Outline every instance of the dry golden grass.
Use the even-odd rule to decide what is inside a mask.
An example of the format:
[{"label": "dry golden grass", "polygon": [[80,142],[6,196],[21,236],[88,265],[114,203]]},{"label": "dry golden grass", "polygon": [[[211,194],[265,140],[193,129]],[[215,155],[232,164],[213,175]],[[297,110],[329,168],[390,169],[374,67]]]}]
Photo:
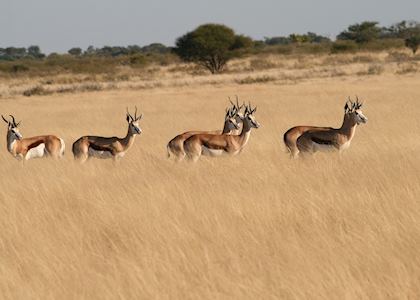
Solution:
[{"label": "dry golden grass", "polygon": [[387,74],[404,75],[408,73],[413,74],[420,72],[419,60],[420,56],[412,56],[407,48],[399,51],[367,52],[360,52],[356,54],[334,54],[300,55],[261,54],[230,61],[225,72],[217,75],[211,75],[208,71],[193,64],[177,63],[165,66],[153,65],[139,69],[135,69],[125,66],[117,67],[113,73],[95,74],[79,74],[65,73],[54,75],[38,77],[26,77],[22,75],[15,77],[7,76],[3,78],[0,72],[0,98],[9,98],[21,95],[43,95],[73,93],[107,90],[144,90],[166,88],[217,86],[229,84],[259,84],[269,82],[282,85],[299,83],[317,79],[341,77],[364,76]]},{"label": "dry golden grass", "polygon": [[[16,97],[0,100],[0,113],[12,113],[22,120],[21,130],[24,136],[53,133],[63,137],[67,145],[66,157],[61,161],[33,160],[23,165],[7,154],[4,135],[0,140],[2,175],[0,187],[0,294],[3,299],[254,299],[415,299],[420,298],[420,169],[419,74],[401,76],[387,74],[365,77],[346,77],[312,80],[292,85],[275,84],[198,86],[160,89],[108,91],[38,97]],[[237,157],[216,159],[202,158],[197,164],[183,163],[177,164],[166,158],[166,144],[174,135],[188,129],[220,129],[228,96],[234,95],[258,105],[256,116],[262,126],[253,132],[245,150]],[[345,98],[356,94],[366,101],[364,112],[370,123],[359,127],[351,147],[343,156],[322,153],[304,161],[289,159],[282,142],[282,133],[293,125],[306,124],[340,126]],[[138,105],[144,114],[141,124],[143,133],[120,163],[115,165],[110,161],[92,160],[81,166],[73,163],[70,144],[79,136],[91,133],[102,135],[125,135],[125,107]]]}]

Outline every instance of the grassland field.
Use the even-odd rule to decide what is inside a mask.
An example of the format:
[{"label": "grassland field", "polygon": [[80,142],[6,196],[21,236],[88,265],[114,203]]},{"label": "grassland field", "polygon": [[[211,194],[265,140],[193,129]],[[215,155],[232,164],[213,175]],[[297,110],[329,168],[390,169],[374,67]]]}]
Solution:
[{"label": "grassland field", "polygon": [[[358,66],[350,66],[345,76],[309,77],[289,82],[275,80],[253,84],[239,84],[233,80],[236,74],[216,75],[212,84],[193,77],[188,84],[139,89],[122,87],[91,92],[79,92],[27,97],[9,92],[0,101],[0,113],[13,114],[22,121],[21,132],[25,137],[52,132],[66,141],[66,155],[61,161],[35,159],[22,164],[7,152],[5,123],[0,141],[0,297],[4,299],[393,299],[418,299],[420,295],[420,120],[420,73],[394,74],[384,62],[386,71],[371,75],[356,75]],[[262,127],[252,131],[250,139],[242,153],[236,157],[203,158],[197,163],[175,163],[166,157],[166,144],[175,135],[189,129],[221,129],[228,95],[258,106],[256,117]],[[307,160],[290,160],[282,141],[282,134],[293,125],[323,125],[340,127],[343,116],[343,107],[347,97],[357,95],[365,101],[363,111],[370,121],[358,127],[350,148],[340,156],[335,153],[320,153]],[[125,108],[136,106],[144,114],[140,124],[143,131],[125,157],[116,164],[109,160],[91,160],[83,165],[75,164],[71,152],[71,143],[83,134],[123,137],[126,133]]]}]

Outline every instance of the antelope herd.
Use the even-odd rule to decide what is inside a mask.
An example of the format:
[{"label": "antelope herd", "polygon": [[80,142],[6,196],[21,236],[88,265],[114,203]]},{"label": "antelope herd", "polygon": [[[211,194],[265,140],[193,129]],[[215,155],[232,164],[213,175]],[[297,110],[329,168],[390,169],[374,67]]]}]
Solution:
[{"label": "antelope herd", "polygon": [[[223,127],[222,131],[188,131],[174,137],[167,145],[168,158],[172,155],[177,162],[185,159],[196,162],[202,155],[216,157],[224,155],[233,156],[241,152],[249,140],[251,130],[261,127],[255,117],[256,108],[246,104],[239,105],[238,97],[235,104],[230,100],[231,107],[226,109]],[[367,117],[361,112],[362,104],[356,96],[356,103],[349,98],[345,105],[343,122],[340,128],[308,126],[295,126],[286,131],[283,137],[284,143],[292,158],[301,157],[320,151],[336,150],[340,153],[349,147],[354,136],[357,125],[367,122]],[[88,136],[82,136],[73,143],[72,150],[75,160],[82,163],[92,157],[105,159],[110,158],[116,161],[123,157],[133,144],[136,136],[141,134],[142,130],[139,125],[142,115],[137,116],[137,106],[133,117],[127,109],[126,118],[128,128],[126,136],[122,138],[114,137]],[[2,118],[7,124],[7,149],[15,158],[23,161],[35,158],[44,157],[63,158],[65,147],[64,140],[54,135],[44,135],[27,138],[23,138],[18,128],[21,122],[16,123],[14,115],[10,115],[8,120],[2,114]]]}]

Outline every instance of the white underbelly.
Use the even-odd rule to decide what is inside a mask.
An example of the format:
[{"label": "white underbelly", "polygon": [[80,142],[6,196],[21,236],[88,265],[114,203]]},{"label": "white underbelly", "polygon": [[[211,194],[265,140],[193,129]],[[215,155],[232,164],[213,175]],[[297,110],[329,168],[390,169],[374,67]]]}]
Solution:
[{"label": "white underbelly", "polygon": [[46,155],[45,146],[45,145],[43,142],[36,147],[30,149],[27,153],[25,157],[25,160],[33,159],[34,158],[38,158],[42,157]]},{"label": "white underbelly", "polygon": [[333,151],[337,149],[332,145],[322,144],[313,143],[313,147],[315,151],[322,151],[320,152]]},{"label": "white underbelly", "polygon": [[202,155],[209,156],[219,156],[223,155],[225,151],[221,149],[213,149],[203,146],[202,147]]},{"label": "white underbelly", "polygon": [[89,156],[102,159],[112,158],[112,156],[111,152],[107,151],[97,150],[95,150],[91,148],[89,148],[88,153]]}]

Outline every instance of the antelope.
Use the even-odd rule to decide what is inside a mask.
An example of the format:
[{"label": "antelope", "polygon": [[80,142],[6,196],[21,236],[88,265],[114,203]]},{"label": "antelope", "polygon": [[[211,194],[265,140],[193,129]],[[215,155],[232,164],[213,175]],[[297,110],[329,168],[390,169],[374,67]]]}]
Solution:
[{"label": "antelope", "polygon": [[300,136],[304,133],[310,130],[315,131],[320,131],[331,130],[334,128],[330,127],[326,127],[304,126],[295,126],[286,131],[284,135],[283,136],[283,140],[286,147],[286,148],[290,154],[291,159],[292,158],[297,158],[299,153],[299,150],[297,146],[297,141]]},{"label": "antelope", "polygon": [[16,123],[15,119],[13,115],[8,115],[11,117],[11,121],[6,119],[2,114],[2,119],[8,124],[7,139],[7,147],[10,154],[18,160],[28,160],[33,158],[37,158],[50,156],[54,158],[60,158],[64,155],[65,145],[63,139],[53,135],[47,135],[24,138],[20,132],[18,127],[21,122]]},{"label": "antelope", "polygon": [[125,137],[121,138],[115,137],[85,136],[81,137],[73,143],[72,150],[75,159],[80,161],[81,163],[85,162],[88,158],[93,157],[104,159],[111,158],[115,161],[123,157],[133,144],[135,139],[135,136],[140,134],[142,131],[139,125],[139,121],[143,115],[137,116],[137,108],[136,106],[134,117],[129,113],[127,108],[126,120],[128,124],[128,131]]},{"label": "antelope", "polygon": [[[243,114],[240,112],[244,104],[239,107],[238,97],[235,105],[231,100],[230,102],[232,107],[228,110],[232,112],[229,114],[227,108],[226,111],[223,129],[222,131],[218,130],[214,131],[189,131],[178,135],[168,142],[167,147],[167,156],[169,159],[171,152],[177,161],[181,161],[185,156],[184,146],[184,142],[190,137],[197,134],[206,134],[204,133],[213,134],[238,134],[240,129],[238,125],[242,123]],[[232,124],[237,123],[236,127]],[[234,118],[235,122],[231,119]]]},{"label": "antelope", "polygon": [[215,156],[219,156],[226,154],[231,156],[239,154],[247,143],[249,139],[251,130],[253,128],[259,128],[260,124],[256,120],[253,114],[256,112],[256,107],[252,109],[250,103],[245,109],[244,115],[242,119],[243,126],[240,135],[219,134],[221,135],[213,134],[196,134],[187,139],[184,143],[184,149],[188,158],[195,162],[199,159],[201,155]]},{"label": "antelope", "polygon": [[349,99],[346,103],[344,109],[344,119],[341,127],[337,129],[332,128],[328,129],[325,128],[305,131],[297,140],[297,147],[300,152],[305,154],[307,153],[312,154],[318,151],[333,150],[338,150],[340,154],[343,150],[348,149],[355,133],[357,125],[364,123],[367,123],[368,119],[361,111],[362,103],[360,103],[358,98],[355,103]]}]

